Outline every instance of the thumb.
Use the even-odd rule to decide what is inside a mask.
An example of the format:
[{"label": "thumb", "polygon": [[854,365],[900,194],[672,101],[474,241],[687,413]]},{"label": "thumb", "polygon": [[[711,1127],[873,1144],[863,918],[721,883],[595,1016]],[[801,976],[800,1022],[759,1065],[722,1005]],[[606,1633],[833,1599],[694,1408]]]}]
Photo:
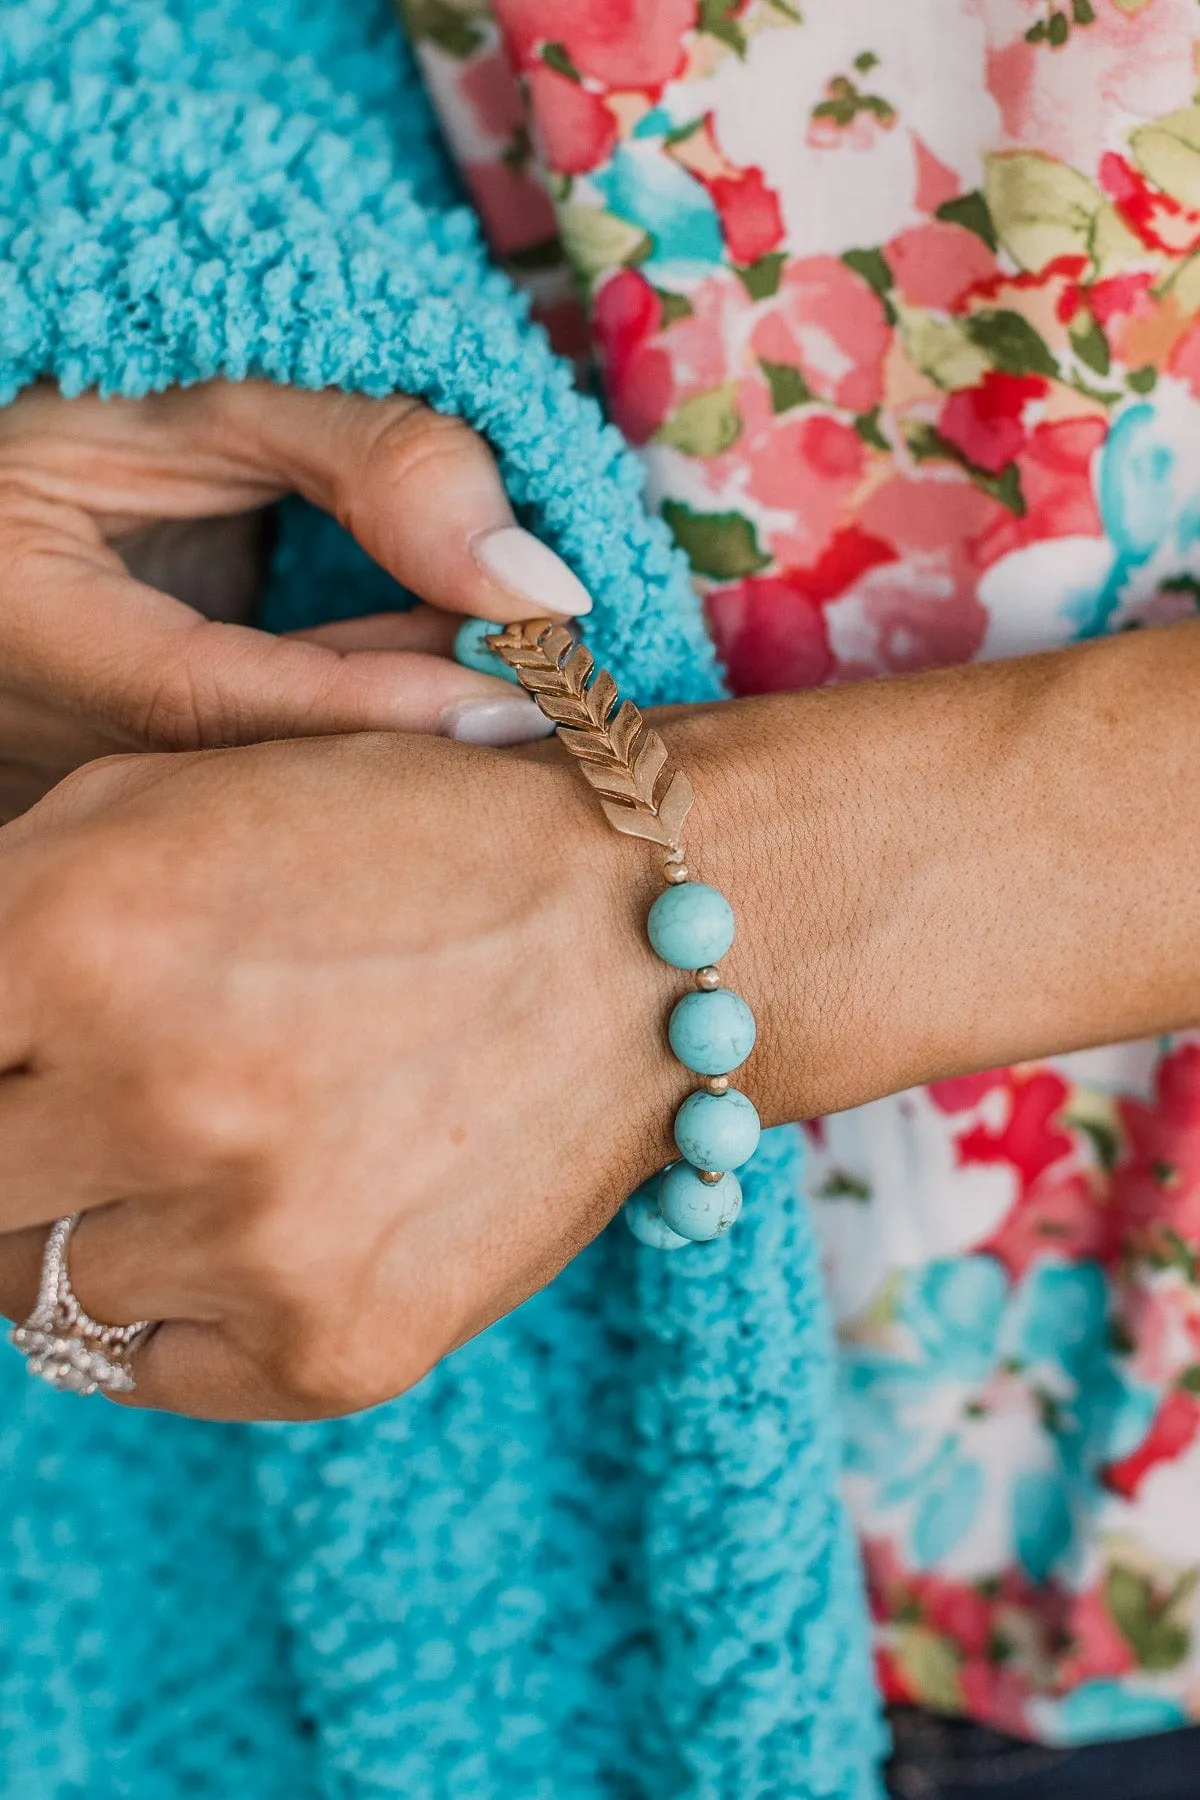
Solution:
[{"label": "thumb", "polygon": [[542,614],[567,617],[588,613],[592,603],[586,588],[554,551],[516,523],[494,460],[483,439],[462,420],[438,413],[405,395],[383,400],[329,390],[314,392],[253,382],[223,386],[219,391],[217,416],[225,439],[254,461],[263,480],[298,492],[336,517],[379,564],[422,599],[447,611],[507,622]]}]

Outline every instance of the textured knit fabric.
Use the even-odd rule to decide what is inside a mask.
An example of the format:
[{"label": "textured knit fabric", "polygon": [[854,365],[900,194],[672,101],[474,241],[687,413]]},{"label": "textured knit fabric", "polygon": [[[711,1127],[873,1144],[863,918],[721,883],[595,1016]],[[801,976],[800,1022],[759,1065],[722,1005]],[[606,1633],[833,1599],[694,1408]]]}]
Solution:
[{"label": "textured knit fabric", "polygon": [[[643,456],[651,493],[688,552],[733,689],[795,688],[1040,650],[1195,616],[1200,595],[1200,11],[1193,0],[805,0],[805,4],[523,0],[474,0],[469,20],[407,0],[420,62],[486,229],[564,341],[595,338],[611,413]],[[1200,1044],[1195,1031],[941,1082],[815,1123],[804,1172],[842,1341],[849,1492],[876,1612],[878,1664],[889,1696],[1059,1744],[1166,1730],[1200,1714]],[[555,282],[572,264],[588,300],[571,325]],[[1130,856],[1114,808],[1110,853]]]},{"label": "textured knit fabric", "polygon": [[[254,1800],[650,1800],[871,1800],[879,1741],[856,1557],[838,1499],[831,1342],[809,1223],[796,1200],[798,1137],[773,1132],[747,1175],[744,1219],[730,1239],[666,1259],[611,1230],[541,1295],[445,1364],[401,1402],[346,1422],[302,1428],[228,1428],[122,1413],[29,1383],[13,1353],[0,1372],[0,1792],[25,1800],[178,1800],[191,1795]],[[487,432],[522,515],[566,556],[597,597],[588,637],[623,685],[644,701],[712,697],[720,686],[683,565],[640,504],[641,474],[487,264],[449,176],[396,28],[372,0],[9,2],[0,24],[0,396],[40,378],[134,394],[217,375],[423,394]],[[270,605],[276,623],[390,603],[395,594],[331,526],[288,510]]]}]

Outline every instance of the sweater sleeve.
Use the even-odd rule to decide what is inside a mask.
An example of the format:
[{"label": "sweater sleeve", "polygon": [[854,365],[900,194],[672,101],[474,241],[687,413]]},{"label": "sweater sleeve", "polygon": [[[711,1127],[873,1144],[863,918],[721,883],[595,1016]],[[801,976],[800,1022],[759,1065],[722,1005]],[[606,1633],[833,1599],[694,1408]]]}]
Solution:
[{"label": "sweater sleeve", "polygon": [[489,265],[473,218],[463,205],[411,60],[385,0],[271,0],[10,0],[0,13],[0,404],[36,380],[53,380],[68,394],[90,389],[133,396],[223,376],[383,394],[405,390],[466,419],[492,442],[510,497],[527,524],[558,549],[596,596],[589,639],[623,684],[645,702],[710,698],[721,680],[682,558],[642,505],[642,469],[552,351],[505,278]]}]

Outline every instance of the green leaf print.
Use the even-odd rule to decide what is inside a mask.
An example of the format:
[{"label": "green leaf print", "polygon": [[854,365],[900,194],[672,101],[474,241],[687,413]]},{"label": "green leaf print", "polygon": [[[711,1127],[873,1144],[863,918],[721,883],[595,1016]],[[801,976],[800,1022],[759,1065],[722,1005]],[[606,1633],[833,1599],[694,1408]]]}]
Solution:
[{"label": "green leaf print", "polygon": [[770,558],[760,550],[752,521],[736,511],[706,514],[697,512],[682,502],[667,499],[662,506],[662,514],[695,573],[722,580],[728,580],[757,573],[770,564]]},{"label": "green leaf print", "polygon": [[964,1701],[959,1670],[959,1659],[950,1641],[925,1625],[914,1625],[897,1632],[896,1658],[915,1700],[938,1711],[957,1713],[963,1711]]},{"label": "green leaf print", "polygon": [[908,451],[915,461],[944,460],[957,464],[980,490],[990,495],[1017,517],[1025,516],[1027,508],[1020,482],[1020,472],[1015,463],[1010,462],[997,474],[980,469],[965,459],[959,450],[939,433],[934,425],[926,421],[915,420],[904,423],[903,434]]},{"label": "green leaf print", "polygon": [[725,385],[693,396],[681,404],[654,435],[655,441],[669,445],[689,456],[712,457],[726,450],[737,440],[742,428],[742,421],[736,405],[734,384]]},{"label": "green leaf print", "polygon": [[997,234],[986,199],[978,189],[971,191],[946,202],[936,209],[935,217],[944,222],[955,224],[975,233],[994,254],[998,247]]},{"label": "green leaf print", "polygon": [[1146,1577],[1123,1565],[1114,1565],[1108,1572],[1105,1583],[1105,1599],[1110,1614],[1132,1649],[1141,1668],[1148,1672],[1164,1672],[1177,1668],[1188,1656],[1191,1646],[1191,1632],[1181,1617],[1200,1579],[1200,1570],[1192,1570],[1180,1577],[1164,1596]]},{"label": "green leaf print", "polygon": [[898,310],[904,346],[915,367],[948,392],[976,386],[992,365],[991,359],[969,338],[964,320],[944,318],[920,309],[900,306]]},{"label": "green leaf print", "polygon": [[986,157],[984,195],[998,238],[1021,268],[1037,273],[1058,255],[1090,255],[1093,227],[1103,203],[1101,195],[1088,179],[1067,165],[1041,153],[1023,151]]},{"label": "green leaf print", "polygon": [[581,84],[582,78],[580,73],[571,60],[564,46],[560,43],[552,42],[544,45],[541,51],[541,59],[546,66],[577,84]]},{"label": "green leaf print", "polygon": [[1143,173],[1164,192],[1190,208],[1200,207],[1200,106],[1192,106],[1140,127],[1131,133],[1130,144],[1134,160]]},{"label": "green leaf print", "polygon": [[694,315],[694,308],[690,300],[684,295],[655,288],[660,304],[660,329],[665,329],[680,319]]},{"label": "green leaf print", "polygon": [[735,271],[752,299],[759,300],[773,296],[778,289],[782,271],[786,260],[785,252],[771,252],[751,264],[736,267]]},{"label": "green leaf print", "polygon": [[843,263],[866,281],[882,295],[886,295],[893,285],[892,272],[881,250],[874,249],[854,249],[844,252],[841,259]]},{"label": "green leaf print", "polygon": [[744,56],[747,46],[746,34],[739,23],[736,15],[741,9],[741,0],[700,0],[697,28],[723,43],[740,57]]},{"label": "green leaf print", "polygon": [[414,40],[431,42],[447,54],[464,61],[483,45],[486,35],[481,23],[488,14],[488,0],[402,0],[401,10],[409,32]]},{"label": "green leaf print", "polygon": [[1103,331],[1090,312],[1085,311],[1076,316],[1069,329],[1069,338],[1075,353],[1084,364],[1102,377],[1109,373],[1111,360],[1108,342]]},{"label": "green leaf print", "polygon": [[1054,379],[1058,374],[1057,363],[1042,337],[1022,314],[1005,309],[970,314],[964,321],[965,329],[972,343],[988,355],[990,361],[1000,371],[1014,375],[1036,374]]},{"label": "green leaf print", "polygon": [[1158,373],[1153,365],[1145,365],[1130,372],[1127,376],[1127,384],[1135,393],[1146,394],[1153,390],[1157,382]]},{"label": "green leaf print", "polygon": [[800,370],[792,364],[771,362],[760,358],[760,366],[769,385],[773,412],[779,414],[811,401],[814,396]]},{"label": "green leaf print", "polygon": [[892,447],[880,425],[880,408],[876,407],[869,412],[855,416],[852,422],[855,430],[864,443],[873,448],[889,453]]},{"label": "green leaf print", "polygon": [[652,254],[653,242],[647,233],[612,213],[585,204],[569,203],[559,208],[558,215],[559,230],[568,258],[581,278],[587,283],[616,266],[632,266]]}]

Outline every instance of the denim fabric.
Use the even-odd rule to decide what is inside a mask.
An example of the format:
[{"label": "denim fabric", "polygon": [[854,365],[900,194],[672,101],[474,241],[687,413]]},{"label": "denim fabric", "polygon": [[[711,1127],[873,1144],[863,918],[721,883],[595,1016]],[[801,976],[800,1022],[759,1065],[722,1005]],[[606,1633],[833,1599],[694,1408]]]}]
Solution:
[{"label": "denim fabric", "polygon": [[1200,1800],[1200,1728],[1093,1745],[1079,1750],[1058,1750],[1009,1738],[966,1720],[940,1718],[912,1710],[897,1710],[891,1718],[895,1750],[887,1773],[891,1800]]}]

